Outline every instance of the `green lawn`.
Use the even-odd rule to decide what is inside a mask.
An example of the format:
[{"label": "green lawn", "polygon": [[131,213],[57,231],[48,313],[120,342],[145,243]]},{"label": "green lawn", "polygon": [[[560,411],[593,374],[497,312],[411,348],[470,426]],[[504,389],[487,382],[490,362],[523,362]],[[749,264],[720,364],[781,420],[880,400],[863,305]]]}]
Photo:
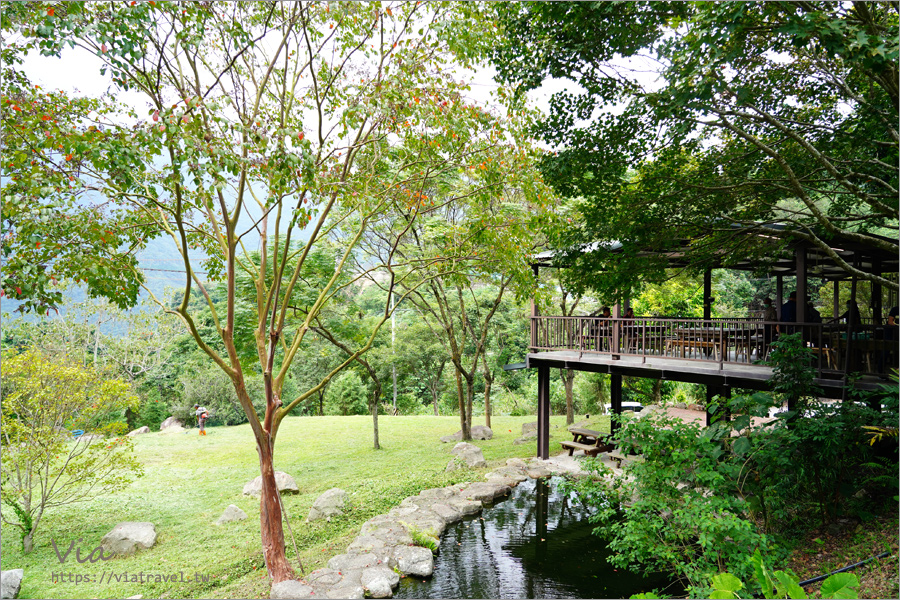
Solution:
[{"label": "green lawn", "polygon": [[[210,428],[208,437],[199,437],[195,429],[186,434],[145,434],[135,439],[136,454],[145,467],[146,475],[121,493],[58,509],[46,515],[36,536],[34,552],[22,556],[17,530],[5,525],[2,530],[2,569],[24,568],[26,572],[19,598],[122,598],[141,593],[144,598],[204,598],[267,597],[269,587],[260,548],[258,500],[242,495],[243,485],[259,473],[255,447],[249,425]],[[284,420],[276,446],[275,467],[294,476],[302,493],[284,498],[306,573],[324,565],[328,558],[343,551],[366,519],[389,510],[406,497],[427,488],[483,478],[485,470],[444,472],[452,445],[439,443],[439,437],[459,430],[459,417],[380,417],[381,451],[372,450],[371,417],[354,417],[297,417]],[[63,554],[73,539],[85,558],[105,534],[120,521],[152,521],[158,532],[157,546],[129,558],[78,564],[74,550],[61,565],[51,543],[52,537]],[[507,458],[534,456],[535,442],[517,446],[511,442],[521,435],[521,425],[535,417],[492,417],[494,440],[478,442],[491,468],[504,463]],[[328,523],[305,524],[304,519],[317,496],[333,486],[347,490],[354,506],[347,516]],[[184,574],[185,580],[196,572],[208,577],[208,582],[143,583],[107,581],[110,573],[124,574]],[[212,525],[228,504],[236,504],[251,516],[247,520],[219,527]],[[563,431],[564,416],[551,417],[551,455],[560,452],[559,442],[570,437]],[[98,582],[53,582],[53,572],[96,578]],[[296,564],[291,541],[287,535],[288,554]],[[607,419],[594,427],[608,430]]]}]

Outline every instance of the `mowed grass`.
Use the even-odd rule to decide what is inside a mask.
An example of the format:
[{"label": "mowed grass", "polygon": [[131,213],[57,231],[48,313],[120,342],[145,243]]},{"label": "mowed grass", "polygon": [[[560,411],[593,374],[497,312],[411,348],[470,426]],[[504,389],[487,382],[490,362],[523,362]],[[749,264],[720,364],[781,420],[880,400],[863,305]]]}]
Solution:
[{"label": "mowed grass", "polygon": [[[23,568],[26,572],[19,598],[123,598],[141,593],[144,598],[236,598],[268,597],[269,584],[260,547],[259,500],[241,494],[244,484],[260,474],[255,445],[249,425],[209,428],[209,435],[201,438],[194,429],[185,434],[151,433],[135,437],[136,454],[145,467],[145,475],[120,493],[52,510],[41,523],[32,554],[22,555],[17,529],[4,525],[2,529],[2,569]],[[284,420],[276,442],[275,467],[295,477],[301,493],[283,498],[305,573],[323,566],[331,556],[343,552],[366,519],[388,511],[406,497],[425,489],[465,481],[482,480],[487,470],[505,463],[507,458],[535,456],[536,442],[514,445],[524,423],[534,421],[535,417],[492,417],[493,440],[472,442],[482,448],[488,469],[445,471],[453,444],[440,443],[439,438],[459,430],[459,417],[379,417],[381,450],[373,450],[371,417],[295,417]],[[155,524],[158,535],[155,547],[127,558],[78,563],[75,551],[80,548],[82,560],[99,544],[101,537],[121,521],[148,521]],[[305,523],[305,519],[315,498],[334,486],[349,492],[353,506],[347,515],[329,522]],[[551,455],[561,451],[559,442],[569,438],[562,415],[551,417]],[[247,512],[249,519],[219,527],[212,524],[231,503]],[[62,565],[50,541],[54,539],[62,554],[75,539],[75,547]],[[289,533],[285,532],[289,558],[298,565]],[[593,419],[594,428],[608,431],[608,418]],[[72,580],[53,582],[53,574],[71,574]],[[168,582],[156,581],[162,574],[171,577]],[[145,583],[130,580],[143,574]]]}]

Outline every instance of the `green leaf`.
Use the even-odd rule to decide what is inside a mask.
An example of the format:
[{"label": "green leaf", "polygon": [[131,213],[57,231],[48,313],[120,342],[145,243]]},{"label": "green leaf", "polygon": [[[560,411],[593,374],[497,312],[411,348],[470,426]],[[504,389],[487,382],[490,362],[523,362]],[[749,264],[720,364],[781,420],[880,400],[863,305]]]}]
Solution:
[{"label": "green leaf", "polygon": [[733,444],[733,450],[735,454],[739,455],[743,455],[749,452],[751,448],[751,445],[749,439],[745,437],[738,437]]},{"label": "green leaf", "polygon": [[787,597],[793,599],[804,599],[808,598],[803,589],[798,585],[797,580],[781,570],[775,572],[775,576],[778,582],[776,585],[778,597]]},{"label": "green leaf", "polygon": [[750,560],[752,566],[756,577],[765,598],[769,598],[773,597],[774,588],[772,580],[767,568],[766,567],[759,549],[757,548]]},{"label": "green leaf", "polygon": [[737,591],[744,587],[740,579],[729,573],[722,573],[711,578],[714,591],[708,598],[715,599],[731,599],[738,598]]},{"label": "green leaf", "polygon": [[823,582],[820,590],[822,598],[853,599],[858,598],[857,590],[859,583],[858,577],[854,574],[848,573],[837,573],[829,577]]},{"label": "green leaf", "polygon": [[633,600],[638,599],[660,599],[660,596],[650,592],[636,594],[629,597]]}]

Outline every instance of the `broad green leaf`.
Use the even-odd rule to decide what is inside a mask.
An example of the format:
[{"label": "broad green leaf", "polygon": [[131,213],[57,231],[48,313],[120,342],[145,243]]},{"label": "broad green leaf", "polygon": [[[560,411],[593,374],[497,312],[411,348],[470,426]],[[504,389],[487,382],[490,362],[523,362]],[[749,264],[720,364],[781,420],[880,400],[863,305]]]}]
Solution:
[{"label": "broad green leaf", "polygon": [[822,598],[849,599],[854,599],[858,598],[857,590],[859,583],[858,577],[854,574],[848,573],[837,573],[829,577],[823,582],[820,590]]},{"label": "broad green leaf", "polygon": [[729,573],[722,573],[712,578],[713,592],[709,597],[713,599],[731,599],[738,598],[737,592],[744,587],[742,582],[735,576]]}]

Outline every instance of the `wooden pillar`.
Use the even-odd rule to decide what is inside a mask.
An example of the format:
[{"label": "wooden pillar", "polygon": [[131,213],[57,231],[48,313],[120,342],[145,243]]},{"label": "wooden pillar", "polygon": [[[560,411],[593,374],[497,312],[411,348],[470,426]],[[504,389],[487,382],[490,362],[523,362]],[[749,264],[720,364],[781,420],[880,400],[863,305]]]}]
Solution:
[{"label": "wooden pillar", "polygon": [[549,458],[549,422],[550,408],[549,367],[543,363],[538,366],[538,390],[537,457],[545,460]]},{"label": "wooden pillar", "polygon": [[833,293],[833,317],[836,317],[841,314],[840,307],[840,280],[834,280]]},{"label": "wooden pillar", "polygon": [[613,306],[612,313],[611,350],[611,360],[620,360],[620,333],[621,335],[620,321],[622,314],[620,302],[617,301]]},{"label": "wooden pillar", "polygon": [[[530,311],[532,317],[540,315],[539,310],[534,297],[537,292],[537,289],[535,289],[535,294],[533,294],[530,303]],[[539,266],[536,264],[532,264],[532,269],[536,284],[536,288],[539,280]]]},{"label": "wooden pillar", "polygon": [[711,317],[711,276],[712,272],[711,269],[707,269],[704,274],[704,279],[703,283],[704,289],[703,293],[704,301],[703,318],[708,321]]},{"label": "wooden pillar", "polygon": [[[611,412],[621,416],[622,410],[622,375],[618,373],[611,373],[610,388]],[[612,419],[612,414],[611,417],[611,424],[610,429],[612,434],[615,434],[620,425],[617,421]]]},{"label": "wooden pillar", "polygon": [[776,274],[776,307],[779,319],[780,321],[781,315],[781,308],[784,302],[783,291],[783,276],[780,274]]},{"label": "wooden pillar", "polygon": [[[875,282],[871,282],[871,305],[874,325],[882,325],[882,287],[880,283]],[[873,273],[880,276],[882,274],[880,261],[873,260]]]},{"label": "wooden pillar", "polygon": [[796,286],[797,305],[796,310],[796,321],[799,323],[805,323],[807,319],[807,277],[808,279],[806,249],[802,247],[795,250]]}]

